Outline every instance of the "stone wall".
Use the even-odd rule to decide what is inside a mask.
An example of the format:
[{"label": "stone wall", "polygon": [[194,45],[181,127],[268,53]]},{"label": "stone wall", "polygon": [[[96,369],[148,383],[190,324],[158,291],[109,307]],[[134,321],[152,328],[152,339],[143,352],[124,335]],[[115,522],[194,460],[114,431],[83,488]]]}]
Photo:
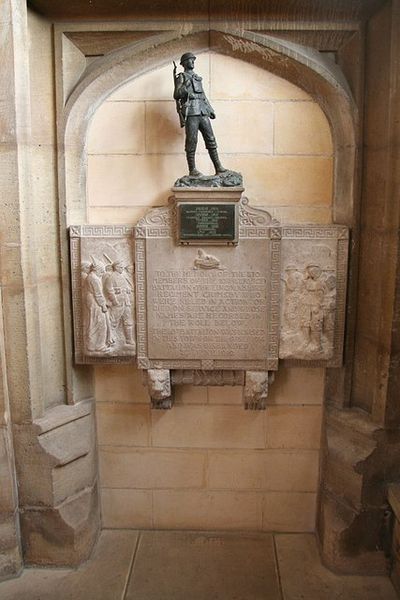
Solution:
[{"label": "stone wall", "polygon": [[[313,531],[315,522],[324,378],[323,369],[280,369],[271,391],[267,412],[247,412],[242,408],[241,387],[204,387],[178,386],[175,407],[169,412],[151,411],[146,390],[142,385],[140,372],[129,366],[102,366],[95,369],[103,527],[258,529],[288,531]],[[318,105],[302,90],[265,71],[236,59],[212,53],[199,55],[195,70],[203,76],[207,93],[217,113],[215,129],[223,163],[243,173],[247,196],[252,204],[266,207],[284,222],[332,223],[332,145],[328,122]],[[186,172],[183,131],[179,127],[172,91],[172,69],[169,65],[145,75],[117,90],[96,112],[88,135],[88,221],[92,223],[134,223],[151,206],[167,203],[173,181]],[[205,173],[211,173],[211,164],[200,139],[198,167]]]},{"label": "stone wall", "polygon": [[14,575],[22,566],[22,559],[20,547],[20,539],[18,509],[18,498],[15,471],[15,467],[8,391],[6,371],[2,307],[0,294],[0,479],[1,483],[0,490],[0,578]]}]

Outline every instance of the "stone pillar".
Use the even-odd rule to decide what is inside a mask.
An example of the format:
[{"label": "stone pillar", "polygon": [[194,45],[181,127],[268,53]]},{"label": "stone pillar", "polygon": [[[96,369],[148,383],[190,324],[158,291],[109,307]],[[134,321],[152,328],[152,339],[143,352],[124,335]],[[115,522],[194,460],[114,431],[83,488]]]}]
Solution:
[{"label": "stone pillar", "polygon": [[28,18],[25,0],[3,0],[0,9],[2,33],[0,48],[0,98],[2,102],[2,128],[0,160],[1,196],[4,200],[0,225],[1,286],[4,330],[4,348],[2,367],[6,369],[7,386],[3,386],[4,395],[9,401],[4,410],[5,418],[0,424],[0,472],[5,475],[0,494],[0,527],[6,527],[0,548],[0,576],[14,573],[19,569],[17,507],[13,469],[12,440],[14,445],[22,546],[25,564],[76,565],[87,557],[96,538],[99,527],[95,446],[92,399],[67,405],[61,281],[60,270],[57,193],[56,188],[55,120],[53,79],[52,29],[49,23],[33,15]]},{"label": "stone pillar", "polygon": [[22,566],[22,557],[20,545],[19,532],[18,504],[12,436],[10,418],[4,347],[4,339],[1,295],[0,291],[0,479],[1,483],[0,492],[0,579],[12,576],[18,573]]},{"label": "stone pillar", "polygon": [[386,511],[388,507],[387,488],[391,481],[400,481],[400,407],[398,399],[400,352],[400,238],[399,234],[400,198],[399,164],[400,156],[400,88],[399,51],[400,1],[386,2],[370,19],[366,26],[364,145],[360,215],[360,254],[358,274],[358,293],[353,367],[349,408],[344,411],[329,407],[326,413],[325,452],[323,459],[318,530],[324,562],[331,568],[350,573],[382,574],[388,571],[387,551],[388,539]]}]

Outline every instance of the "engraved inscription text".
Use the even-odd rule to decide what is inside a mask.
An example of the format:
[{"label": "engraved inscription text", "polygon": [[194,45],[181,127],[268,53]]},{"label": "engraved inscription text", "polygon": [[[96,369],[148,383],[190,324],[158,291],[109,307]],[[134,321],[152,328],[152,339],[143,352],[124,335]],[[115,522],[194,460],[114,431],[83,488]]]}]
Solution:
[{"label": "engraved inscription text", "polygon": [[267,312],[268,288],[265,273],[247,270],[230,270],[222,268],[208,271],[199,269],[169,270],[155,270],[148,287],[148,309],[152,314],[149,322],[154,325],[149,328],[149,356],[153,358],[167,358],[172,357],[185,359],[198,358],[206,358],[264,360],[267,352]]}]

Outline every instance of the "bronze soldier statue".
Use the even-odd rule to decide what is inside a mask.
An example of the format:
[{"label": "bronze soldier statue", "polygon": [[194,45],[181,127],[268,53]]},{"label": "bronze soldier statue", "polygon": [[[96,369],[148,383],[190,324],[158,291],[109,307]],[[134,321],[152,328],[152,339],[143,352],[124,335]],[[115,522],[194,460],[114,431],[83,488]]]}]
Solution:
[{"label": "bronze soldier statue", "polygon": [[215,119],[215,113],[204,92],[201,77],[194,72],[194,63],[196,56],[190,52],[182,54],[180,62],[184,69],[182,73],[176,74],[176,66],[174,62],[174,97],[176,101],[181,127],[185,127],[186,136],[185,147],[190,176],[195,177],[203,176],[195,167],[195,155],[199,130],[201,133],[217,174],[225,173],[227,169],[222,166],[218,154],[216,141],[211,124],[209,119]]}]

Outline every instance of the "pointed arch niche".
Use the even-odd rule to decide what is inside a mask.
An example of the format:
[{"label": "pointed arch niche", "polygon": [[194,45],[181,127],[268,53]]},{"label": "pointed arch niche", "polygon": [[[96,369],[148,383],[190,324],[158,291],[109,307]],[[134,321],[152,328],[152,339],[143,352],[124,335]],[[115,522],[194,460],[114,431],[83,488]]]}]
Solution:
[{"label": "pointed arch niche", "polygon": [[[356,187],[357,136],[358,126],[357,110],[348,86],[339,68],[328,58],[313,50],[261,34],[226,29],[221,31],[199,31],[184,35],[179,32],[169,32],[155,35],[95,60],[87,67],[79,81],[69,94],[64,105],[59,107],[59,188],[62,210],[60,227],[88,222],[101,222],[101,205],[97,216],[90,212],[91,198],[98,193],[91,186],[96,177],[91,175],[88,187],[88,168],[109,169],[110,161],[101,166],[101,143],[96,146],[96,120],[100,111],[106,111],[113,102],[126,102],[124,91],[153,71],[152,84],[158,85],[157,74],[164,68],[170,70],[172,87],[172,62],[189,49],[199,56],[198,72],[206,78],[209,65],[224,65],[223,57],[240,60],[254,68],[259,68],[296,86],[297,100],[307,102],[315,108],[317,104],[325,116],[326,121],[319,111],[315,112],[322,128],[326,127],[329,146],[321,149],[321,155],[333,170],[329,180],[329,222],[351,226],[354,222]],[[260,528],[250,519],[259,512],[263,516],[288,501],[288,510],[295,520],[286,530],[312,530],[315,522],[316,514],[317,491],[316,486],[310,494],[306,488],[296,490],[291,496],[277,493],[261,499],[261,495],[249,494],[242,512],[232,494],[232,504],[227,503],[223,512],[234,520],[240,529],[274,528],[261,517]],[[202,453],[195,450],[186,458],[191,461],[186,463],[181,449],[172,447],[168,440],[168,431],[162,425],[159,414],[153,417],[142,414],[144,427],[158,426],[156,447],[165,448],[175,467],[165,465],[164,472],[171,468],[176,474],[189,468],[192,479],[188,487],[197,488],[196,471],[202,472]],[[191,500],[185,491],[169,499],[162,490],[153,496],[150,490],[141,491],[135,498],[139,506],[153,506],[153,514],[143,517],[143,522],[126,523],[122,526],[150,527],[152,523],[159,527],[172,527],[156,514],[157,506],[162,506],[164,515],[168,513],[168,502],[171,502],[170,511],[175,514],[174,505],[183,503],[182,514],[185,515],[184,498],[190,505]],[[91,381],[87,375],[88,368],[77,368],[70,362],[69,367],[69,397],[71,403],[93,394]],[[104,485],[102,494],[103,517],[108,520],[105,526],[118,527],[122,524],[106,516],[112,514],[111,505],[127,506],[129,492],[126,488],[118,497],[118,483],[110,481]],[[299,452],[296,460],[301,462],[307,452],[314,452],[315,464],[289,464],[294,457],[287,453],[287,465],[280,468],[298,472],[304,468],[318,477],[319,439],[316,446],[304,447],[305,453]],[[174,155],[173,164],[179,165],[181,172],[170,174],[170,185],[185,170],[182,133],[175,141],[182,150]],[[114,409],[107,408],[107,401],[99,411],[99,435],[106,431],[105,423],[111,418],[119,418]],[[304,426],[316,427],[318,438],[322,406],[313,406],[308,413],[312,416]],[[67,267],[65,267],[65,310],[66,331],[70,331],[69,289]],[[105,452],[102,457],[103,473],[117,471],[113,462],[118,454]],[[255,203],[262,206],[285,205],[284,198],[281,203],[269,201],[268,177],[265,181],[265,198],[260,194]],[[214,468],[229,471],[223,460],[235,459],[226,455],[214,453]],[[164,203],[168,196],[167,189],[163,190],[164,198],[153,197],[149,202],[136,202],[140,206]],[[131,197],[139,193],[135,186],[144,172],[138,168],[132,179]],[[227,160],[228,167],[239,171],[241,158],[231,155]],[[160,180],[156,163],[144,174],[148,178],[154,177],[156,184]],[[120,211],[122,222],[135,222],[134,211]],[[150,461],[143,471],[151,474],[155,453],[150,448],[146,460]],[[228,125],[222,118],[216,127],[222,155],[224,142],[217,128]],[[255,438],[259,435],[264,439],[264,426],[259,430],[255,422],[251,425]],[[198,419],[207,425],[207,417],[200,415],[201,407],[192,405],[193,412],[199,411]],[[205,492],[198,500],[204,511],[208,512]],[[129,425],[129,413],[121,406],[121,418]],[[249,115],[254,117],[248,127],[257,127],[257,117],[251,108]],[[279,102],[269,102],[268,110],[277,111]],[[146,139],[147,144],[156,143],[159,132],[155,131],[153,139]],[[127,155],[140,154],[139,149],[131,147]],[[109,394],[112,387],[113,376],[111,372],[107,386]],[[246,188],[251,187],[250,177],[245,175],[244,184]],[[222,419],[223,406],[212,418]],[[116,143],[114,155],[125,154]],[[323,373],[319,381],[321,398],[323,393]],[[128,460],[135,461],[134,452],[127,451]],[[202,60],[205,56],[217,57],[216,61]],[[274,148],[278,159],[277,140],[273,138]],[[149,104],[142,105],[138,110],[149,110]],[[248,193],[251,202],[258,191]],[[67,347],[66,355],[72,357],[72,349]],[[300,151],[295,157],[299,161],[304,154]],[[258,441],[253,443],[247,448],[256,449]],[[268,144],[268,129],[263,140]],[[91,162],[93,155],[97,161],[95,166]],[[270,133],[274,136],[272,118]],[[146,426],[146,419],[155,422]],[[223,491],[225,503],[229,496]],[[99,445],[110,443],[103,439]],[[228,75],[234,80],[234,71]],[[275,459],[284,459],[284,453]],[[264,123],[265,128],[267,119],[266,109]],[[241,100],[246,99],[245,89]],[[339,404],[346,404],[343,397]],[[229,529],[229,521],[223,526]],[[338,379],[344,380],[343,372]],[[190,527],[196,528],[195,520]],[[65,243],[65,258],[68,251]],[[147,514],[144,507],[141,515]],[[157,115],[152,119],[157,123]]]},{"label": "pointed arch niche", "polygon": [[65,105],[59,131],[60,165],[60,192],[66,211],[68,224],[85,222],[87,217],[86,160],[87,150],[86,145],[88,129],[93,116],[102,103],[118,88],[144,74],[169,64],[190,47],[197,55],[209,51],[233,57],[252,64],[284,79],[303,90],[317,102],[326,116],[331,128],[334,152],[333,222],[352,226],[353,219],[354,199],[354,177],[356,154],[357,111],[348,86],[339,68],[328,58],[316,51],[260,34],[245,31],[239,35],[233,30],[206,32],[202,31],[188,35],[179,35],[175,32],[160,34],[107,55],[93,62],[71,93]]}]

